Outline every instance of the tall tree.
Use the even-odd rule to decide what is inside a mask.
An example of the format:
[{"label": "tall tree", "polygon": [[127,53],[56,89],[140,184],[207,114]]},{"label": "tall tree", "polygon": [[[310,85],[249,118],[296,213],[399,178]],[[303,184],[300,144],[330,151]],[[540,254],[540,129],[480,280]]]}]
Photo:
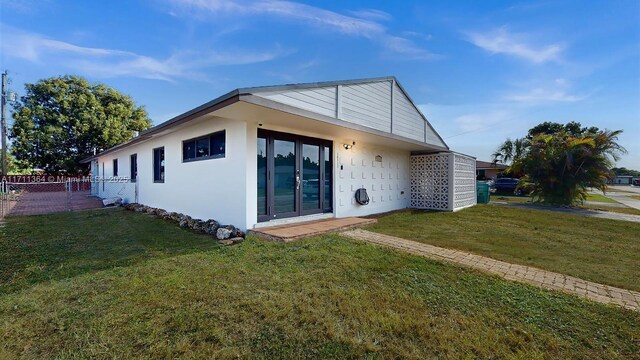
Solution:
[{"label": "tall tree", "polygon": [[34,84],[26,84],[26,94],[16,106],[13,115],[15,121],[10,131],[10,136],[13,140],[12,152],[16,159],[29,166],[51,172],[79,173],[85,170],[79,162],[84,158],[91,156],[94,150],[100,151],[129,140],[133,137],[133,132],[147,129],[151,126],[151,122],[144,108],[136,105],[132,99],[112,88],[102,84],[93,84],[80,77],[68,75],[41,80]]},{"label": "tall tree", "polygon": [[[517,153],[513,150],[515,141],[508,139],[499,148],[493,156],[494,162],[511,161],[511,165],[507,170],[512,172],[524,174],[522,185],[531,188],[534,200],[549,203],[570,205],[585,200],[588,188],[597,188],[605,191],[607,182],[613,175],[611,168],[615,161],[619,159],[619,155],[627,151],[616,142],[623,130],[611,131],[594,128],[581,128],[579,122],[577,127],[549,127],[543,123],[529,131],[527,137],[521,139],[523,148]],[[550,130],[538,132],[541,127]]]}]

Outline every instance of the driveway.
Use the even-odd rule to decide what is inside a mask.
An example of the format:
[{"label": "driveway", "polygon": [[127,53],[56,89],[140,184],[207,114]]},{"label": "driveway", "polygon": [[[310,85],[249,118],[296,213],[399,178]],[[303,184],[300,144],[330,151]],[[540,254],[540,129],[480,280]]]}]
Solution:
[{"label": "driveway", "polygon": [[508,206],[540,210],[574,214],[607,219],[627,221],[640,223],[640,215],[636,215],[596,210],[562,207],[547,206],[543,205],[497,202],[491,202],[491,204],[503,206]]},{"label": "driveway", "polygon": [[[640,187],[626,186],[610,186],[606,196],[623,204],[629,207],[635,208],[640,210],[640,200],[634,199],[630,196],[640,196]],[[615,191],[619,189],[621,191]]]}]

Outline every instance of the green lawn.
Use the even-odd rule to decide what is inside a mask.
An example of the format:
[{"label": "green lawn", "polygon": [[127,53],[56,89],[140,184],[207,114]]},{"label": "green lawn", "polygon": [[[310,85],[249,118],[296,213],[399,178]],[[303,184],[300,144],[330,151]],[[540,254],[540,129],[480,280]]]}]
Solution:
[{"label": "green lawn", "polygon": [[404,211],[379,217],[377,224],[369,226],[370,230],[444,247],[464,250],[509,262],[533,266],[570,275],[597,282],[639,291],[640,268],[638,261],[640,257],[640,223],[602,219],[547,211],[492,205],[479,205],[456,213],[417,211]]},{"label": "green lawn", "polygon": [[587,197],[587,201],[601,202],[606,203],[612,203],[617,204],[618,202],[612,199],[601,194],[599,194],[589,193]]},{"label": "green lawn", "polygon": [[251,238],[236,247],[219,247],[210,238],[178,229],[175,225],[141,214],[115,209],[7,219],[7,226],[0,228],[0,277],[0,358],[210,358],[214,357],[289,358],[597,358],[633,358],[640,354],[640,313],[585,301],[578,298],[501,280],[479,273],[331,235],[285,244],[267,242]]}]

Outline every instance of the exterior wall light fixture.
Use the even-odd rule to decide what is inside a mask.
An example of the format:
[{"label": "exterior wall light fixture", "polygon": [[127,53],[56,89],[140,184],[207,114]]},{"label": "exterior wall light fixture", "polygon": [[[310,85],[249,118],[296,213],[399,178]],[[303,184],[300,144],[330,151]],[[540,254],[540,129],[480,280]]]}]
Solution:
[{"label": "exterior wall light fixture", "polygon": [[347,150],[351,149],[355,144],[355,140],[352,144],[343,144],[343,147]]}]

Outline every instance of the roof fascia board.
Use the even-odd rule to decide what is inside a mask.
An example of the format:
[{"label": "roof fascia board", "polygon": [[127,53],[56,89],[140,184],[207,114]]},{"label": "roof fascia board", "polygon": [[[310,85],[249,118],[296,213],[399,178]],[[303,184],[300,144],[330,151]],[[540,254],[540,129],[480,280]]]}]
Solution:
[{"label": "roof fascia board", "polygon": [[343,85],[360,84],[385,81],[392,81],[396,78],[391,76],[392,77],[381,77],[375,78],[357,79],[337,81],[319,82],[305,83],[291,84],[268,86],[250,87],[238,89],[240,95],[264,92],[280,91],[291,90],[298,90],[307,88],[309,89],[313,88],[328,87]]}]

